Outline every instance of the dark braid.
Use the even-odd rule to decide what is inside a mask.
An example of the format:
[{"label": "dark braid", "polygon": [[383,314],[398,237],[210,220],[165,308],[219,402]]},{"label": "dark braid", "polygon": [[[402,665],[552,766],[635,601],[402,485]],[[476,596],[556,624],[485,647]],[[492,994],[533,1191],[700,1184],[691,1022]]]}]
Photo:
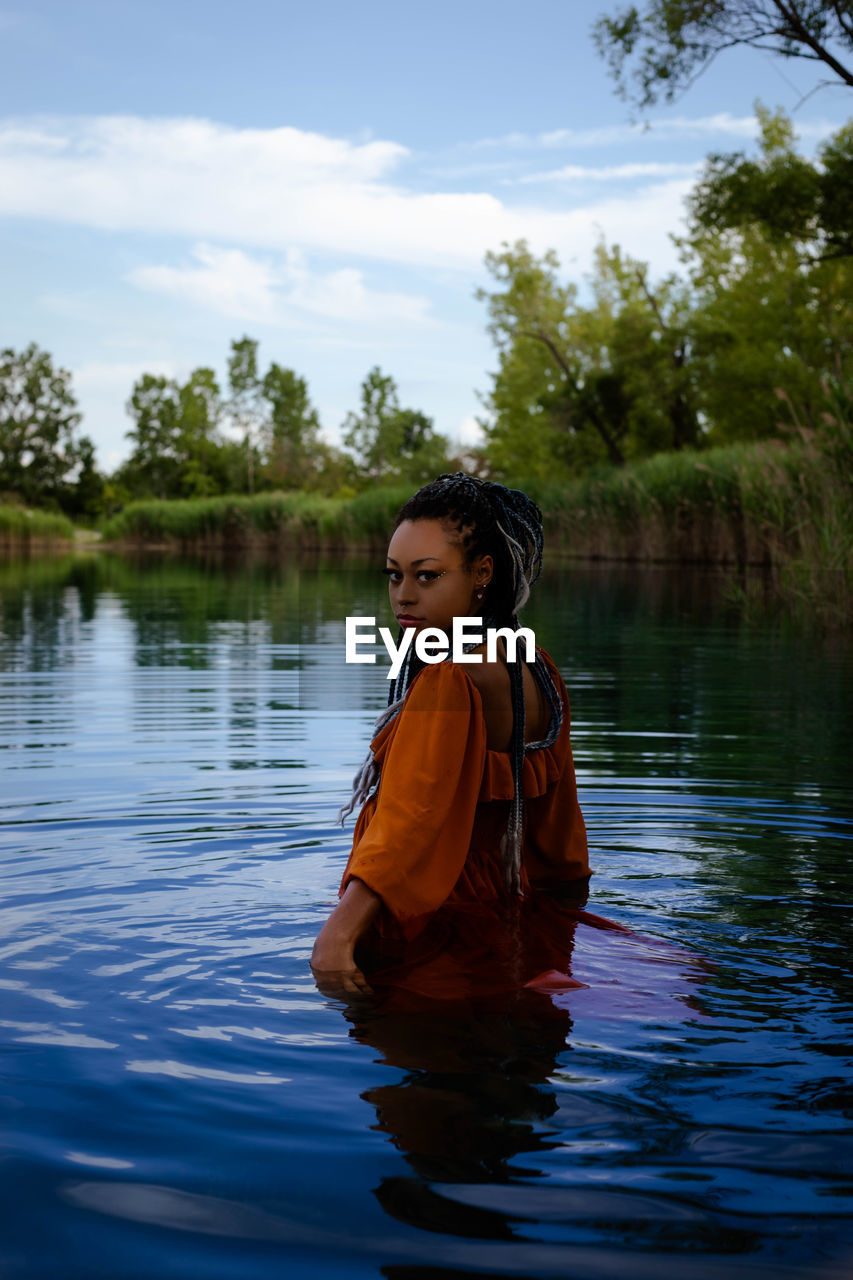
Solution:
[{"label": "dark braid", "polygon": [[[394,529],[404,522],[432,519],[443,521],[458,538],[467,567],[483,554],[492,555],[495,573],[487,587],[482,614],[485,627],[519,627],[517,612],[529,598],[530,588],[541,572],[543,546],[542,511],[525,493],[458,472],[444,474],[418,491],[397,513]],[[537,651],[534,662],[528,664],[543,691],[551,712],[549,732],[544,740],[524,745],[525,713],[523,674],[520,660],[509,664],[513,718],[510,752],[514,790],[507,829],[500,845],[508,888],[517,894],[521,888],[521,854],[523,830],[523,765],[526,750],[551,746],[561,730],[563,705],[546,664]],[[412,679],[421,666],[411,647],[408,651],[400,673],[389,689],[388,705],[375,724],[376,733],[398,713]],[[378,781],[378,768],[370,755],[355,780],[351,800],[339,813],[340,821],[368,796]]]}]

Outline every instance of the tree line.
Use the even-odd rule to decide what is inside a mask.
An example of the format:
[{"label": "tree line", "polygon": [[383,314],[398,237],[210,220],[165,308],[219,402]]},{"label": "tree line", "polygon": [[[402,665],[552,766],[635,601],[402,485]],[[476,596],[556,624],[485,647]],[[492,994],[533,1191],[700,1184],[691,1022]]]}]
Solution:
[{"label": "tree line", "polygon": [[394,378],[374,366],[361,384],[359,405],[343,422],[340,447],[324,441],[305,377],[275,361],[263,370],[254,338],[232,341],[224,389],[211,368],[195,368],[185,381],[146,373],[133,385],[128,402],[130,455],[111,476],[99,471],[91,439],[77,434],[81,419],[68,374],[37,346],[0,352],[0,495],[92,520],[136,497],[179,498],[280,489],[347,495],[376,484],[419,483],[458,463],[489,476],[520,481],[567,479],[601,464],[616,465],[657,453],[820,429],[853,405],[853,123],[826,139],[813,160],[798,154],[789,117],[757,106],[761,139],[757,158],[738,153],[710,156],[688,200],[686,230],[675,239],[682,269],[653,281],[648,266],[616,246],[600,243],[586,290],[563,278],[555,252],[536,255],[523,240],[486,255],[492,286],[479,290],[497,353],[497,368],[482,399],[484,446],[459,459],[424,411],[402,406]]},{"label": "tree line", "polygon": [[348,414],[343,425],[343,448],[322,440],[319,415],[311,400],[306,378],[274,361],[265,369],[260,368],[257,341],[246,336],[231,342],[224,390],[211,367],[194,368],[185,381],[145,372],[133,386],[126,407],[132,424],[126,433],[132,452],[111,475],[98,470],[92,439],[76,432],[81,420],[68,371],[55,368],[51,356],[32,344],[22,352],[0,351],[0,500],[62,510],[73,518],[97,520],[137,498],[171,499],[295,489],[330,494],[353,494],[374,483],[420,483],[460,460],[452,457],[450,444],[424,412],[402,406],[395,380],[374,366],[361,384],[359,409]]}]

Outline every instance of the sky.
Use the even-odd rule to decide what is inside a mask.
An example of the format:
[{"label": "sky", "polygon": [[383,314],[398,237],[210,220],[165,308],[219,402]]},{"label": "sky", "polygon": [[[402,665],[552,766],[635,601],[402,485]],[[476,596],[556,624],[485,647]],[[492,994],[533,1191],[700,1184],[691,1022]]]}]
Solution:
[{"label": "sky", "polygon": [[360,383],[374,364],[397,380],[402,406],[424,410],[455,444],[475,442],[496,358],[476,289],[490,285],[484,254],[523,237],[536,252],[556,249],[565,278],[583,285],[600,238],[649,263],[653,279],[679,267],[671,235],[683,229],[684,201],[708,153],[755,149],[754,101],[791,112],[806,154],[849,118],[849,88],[832,86],[810,93],[823,77],[813,64],[737,49],[718,59],[676,103],[637,114],[617,93],[590,35],[595,18],[619,7],[618,0],[432,0],[428,6],[371,0],[309,4],[268,0],[0,0],[0,349],[36,343],[72,374],[72,384],[101,466],[110,471],[129,453],[127,402],[133,383],[144,371],[184,379],[197,366],[213,367],[224,386],[230,341],[247,335],[259,340],[262,369],[274,360],[306,377],[327,439],[339,443],[343,417],[358,406]]}]

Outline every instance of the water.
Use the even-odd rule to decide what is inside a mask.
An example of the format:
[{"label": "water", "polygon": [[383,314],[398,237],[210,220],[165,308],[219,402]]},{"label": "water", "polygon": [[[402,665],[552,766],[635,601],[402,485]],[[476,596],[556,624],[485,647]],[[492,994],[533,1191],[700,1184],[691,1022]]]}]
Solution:
[{"label": "water", "polygon": [[633,928],[636,938],[576,928],[572,972],[586,986],[551,997],[537,993],[468,1016],[344,1007],[317,992],[307,965],[312,940],[333,902],[350,837],[332,825],[386,690],[381,668],[343,666],[343,616],[384,614],[383,583],[361,561],[220,567],[153,559],[135,564],[105,557],[1,565],[0,718],[3,919],[0,928],[0,1041],[3,1053],[0,1272],[5,1280],[131,1280],[453,1276],[848,1277],[853,1273],[853,1093],[850,1076],[851,648],[742,625],[726,613],[714,575],[575,568],[546,573],[527,619],[561,667],[572,697],[574,754],[595,867],[589,909]]}]

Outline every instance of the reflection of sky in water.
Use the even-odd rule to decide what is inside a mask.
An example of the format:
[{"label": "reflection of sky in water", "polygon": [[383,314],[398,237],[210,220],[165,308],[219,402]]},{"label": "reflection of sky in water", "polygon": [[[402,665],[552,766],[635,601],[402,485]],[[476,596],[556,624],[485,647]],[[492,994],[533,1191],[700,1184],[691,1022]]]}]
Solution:
[{"label": "reflection of sky in water", "polygon": [[226,1276],[433,1274],[437,1268],[524,1275],[588,1274],[834,1276],[850,1257],[849,943],[842,932],[850,897],[850,648],[740,626],[724,612],[713,575],[562,568],[546,575],[528,621],[559,662],[571,691],[579,785],[596,867],[589,908],[638,930],[633,940],[577,926],[571,969],[582,988],[467,1010],[340,1009],[317,994],[306,965],[310,944],[330,906],[352,834],[332,825],[387,691],[383,668],[343,664],[343,619],[347,611],[385,619],[384,584],[358,563],[217,572],[157,559],[138,569],[108,557],[99,563],[47,562],[0,566],[0,768],[2,776],[0,987],[6,1114],[4,1278]]}]

